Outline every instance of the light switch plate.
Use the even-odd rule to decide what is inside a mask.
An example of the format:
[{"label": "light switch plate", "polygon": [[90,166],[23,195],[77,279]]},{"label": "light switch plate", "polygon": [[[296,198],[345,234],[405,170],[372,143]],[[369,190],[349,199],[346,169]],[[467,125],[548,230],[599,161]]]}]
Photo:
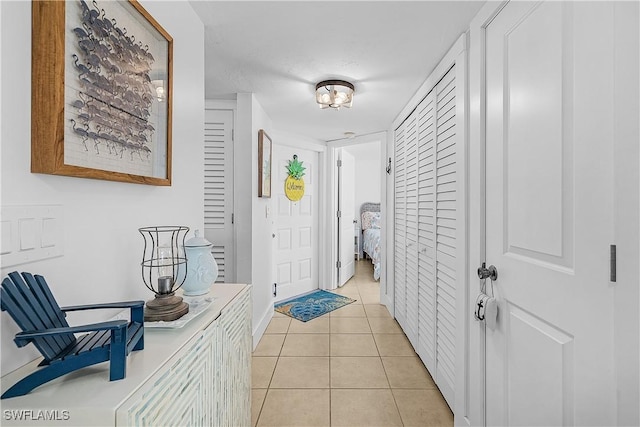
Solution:
[{"label": "light switch plate", "polygon": [[21,206],[2,206],[0,213],[0,221],[2,233],[0,251],[2,255],[0,265],[4,268],[45,259],[63,256],[63,213],[61,205],[23,205]]}]

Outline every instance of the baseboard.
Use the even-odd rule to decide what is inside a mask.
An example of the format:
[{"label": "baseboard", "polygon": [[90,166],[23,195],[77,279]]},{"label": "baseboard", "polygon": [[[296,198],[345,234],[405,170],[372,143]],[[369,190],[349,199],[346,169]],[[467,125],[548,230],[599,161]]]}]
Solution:
[{"label": "baseboard", "polygon": [[259,342],[267,328],[273,316],[274,312],[273,307],[273,303],[267,307],[260,320],[257,324],[253,332],[253,349],[254,351]]}]

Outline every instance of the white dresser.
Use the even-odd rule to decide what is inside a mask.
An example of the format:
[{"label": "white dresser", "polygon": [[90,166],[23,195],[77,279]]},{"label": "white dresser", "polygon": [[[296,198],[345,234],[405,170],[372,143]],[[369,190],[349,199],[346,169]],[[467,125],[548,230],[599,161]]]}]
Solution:
[{"label": "white dresser", "polygon": [[[109,383],[108,362],[74,372],[37,388],[25,396],[0,401],[2,409],[1,425],[130,426],[249,426],[251,422],[250,394],[251,390],[251,303],[250,286],[237,284],[212,285],[211,295],[216,299],[207,310],[179,329],[145,328],[145,349],[128,355],[126,379]],[[36,367],[39,359],[1,378],[3,391]]]}]

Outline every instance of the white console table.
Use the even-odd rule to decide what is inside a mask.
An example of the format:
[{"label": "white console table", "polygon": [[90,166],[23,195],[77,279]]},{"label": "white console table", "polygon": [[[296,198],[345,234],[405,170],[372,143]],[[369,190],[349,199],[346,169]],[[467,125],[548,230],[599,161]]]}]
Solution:
[{"label": "white console table", "polygon": [[[251,426],[250,396],[251,390],[251,303],[250,286],[237,284],[212,285],[211,294],[215,299],[212,305],[180,329],[145,328],[145,350],[130,353],[128,358],[126,379],[110,382],[108,362],[79,370],[36,388],[27,395],[0,401],[2,412],[1,425],[72,426]],[[40,360],[36,360],[1,378],[3,391],[35,369]]]}]

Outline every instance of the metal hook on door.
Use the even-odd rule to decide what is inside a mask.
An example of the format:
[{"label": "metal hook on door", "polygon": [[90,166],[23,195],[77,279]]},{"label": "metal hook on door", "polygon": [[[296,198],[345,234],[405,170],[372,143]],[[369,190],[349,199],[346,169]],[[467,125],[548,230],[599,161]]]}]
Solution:
[{"label": "metal hook on door", "polygon": [[478,277],[482,280],[488,278],[492,281],[496,281],[498,276],[498,273],[496,268],[494,265],[490,265],[487,269],[485,264],[487,263],[483,262],[481,268],[480,266],[477,270]]}]

